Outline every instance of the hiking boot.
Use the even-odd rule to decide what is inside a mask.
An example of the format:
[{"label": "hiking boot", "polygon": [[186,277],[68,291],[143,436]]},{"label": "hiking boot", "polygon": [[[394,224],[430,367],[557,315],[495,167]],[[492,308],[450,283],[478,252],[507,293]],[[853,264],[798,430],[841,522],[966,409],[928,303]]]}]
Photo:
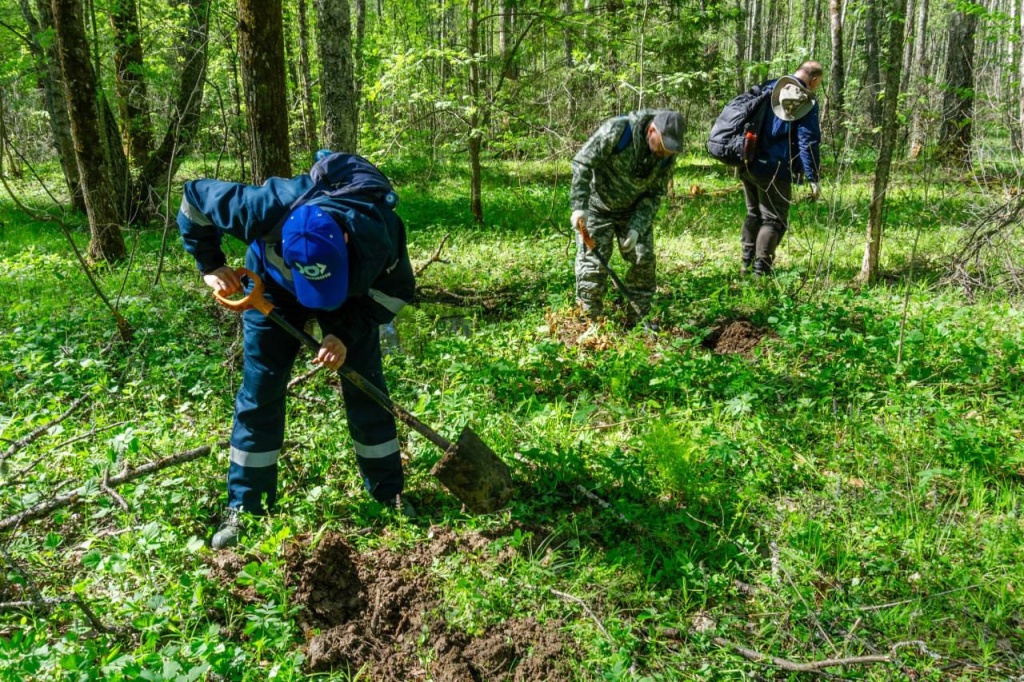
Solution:
[{"label": "hiking boot", "polygon": [[241,518],[242,510],[239,508],[228,508],[218,529],[213,536],[211,543],[211,548],[218,551],[226,548],[237,545],[241,532]]},{"label": "hiking boot", "polygon": [[749,274],[753,272],[753,264],[752,260],[743,260],[741,263],[740,274],[745,275]]}]

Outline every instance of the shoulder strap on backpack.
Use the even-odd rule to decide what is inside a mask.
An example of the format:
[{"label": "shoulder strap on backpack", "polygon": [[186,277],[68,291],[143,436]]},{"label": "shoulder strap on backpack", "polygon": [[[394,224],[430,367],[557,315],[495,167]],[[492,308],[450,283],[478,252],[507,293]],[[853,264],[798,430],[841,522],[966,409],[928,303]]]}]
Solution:
[{"label": "shoulder strap on backpack", "polygon": [[632,142],[632,128],[627,118],[625,129],[613,150],[613,154],[618,154],[625,150]]}]

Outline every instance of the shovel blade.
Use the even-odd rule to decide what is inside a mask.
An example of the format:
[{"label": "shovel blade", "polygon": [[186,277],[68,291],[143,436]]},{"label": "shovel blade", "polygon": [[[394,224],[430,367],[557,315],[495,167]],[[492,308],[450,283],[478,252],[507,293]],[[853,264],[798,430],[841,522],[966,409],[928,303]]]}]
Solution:
[{"label": "shovel blade", "polygon": [[465,427],[456,443],[452,444],[430,472],[473,513],[490,513],[499,509],[510,499],[513,493],[513,484],[509,468],[471,429]]}]

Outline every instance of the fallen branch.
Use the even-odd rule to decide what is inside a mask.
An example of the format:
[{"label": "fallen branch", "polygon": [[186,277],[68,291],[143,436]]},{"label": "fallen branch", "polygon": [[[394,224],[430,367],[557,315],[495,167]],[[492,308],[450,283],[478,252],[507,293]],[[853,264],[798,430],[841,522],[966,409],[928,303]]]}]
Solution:
[{"label": "fallen branch", "polygon": [[54,605],[72,604],[78,607],[90,622],[96,631],[111,634],[122,632],[120,628],[106,626],[100,620],[93,610],[78,595],[70,598],[50,598],[42,597],[37,600],[27,600],[7,602],[0,602],[0,611],[16,610],[42,607],[45,612],[51,611]]},{"label": "fallen branch", "polygon": [[788,672],[817,672],[830,667],[872,664],[877,663],[893,663],[891,656],[885,655],[876,655],[818,660],[806,663],[798,663],[782,658],[763,654],[757,651],[732,642],[721,637],[715,637],[711,640],[716,644],[724,648],[730,649],[746,659],[756,663],[768,663]]},{"label": "fallen branch", "polygon": [[414,271],[414,276],[419,277],[427,268],[427,267],[436,262],[447,264],[448,261],[441,259],[440,255],[444,247],[446,242],[450,238],[450,233],[446,233],[438,245],[433,254],[428,260]]},{"label": "fallen branch", "polygon": [[[123,473],[108,479],[107,486],[112,488],[160,470],[190,461],[208,455],[212,449],[208,446],[204,446],[193,450],[183,452],[127,470]],[[84,499],[83,489],[80,488],[67,494],[42,502],[19,513],[0,520],[0,532],[6,531],[19,526],[24,522],[43,517],[58,509],[76,504]]]},{"label": "fallen branch", "polygon": [[610,643],[615,644],[615,640],[606,629],[594,613],[582,599],[570,594],[551,588],[550,591],[554,595],[577,604],[583,609]]},{"label": "fallen branch", "polygon": [[5,485],[17,485],[21,483],[20,478],[24,476],[54,451],[59,450],[80,441],[85,440],[102,432],[117,428],[128,423],[128,421],[123,421],[105,426],[92,429],[87,433],[66,440],[52,447],[49,451],[45,452],[20,470],[14,473],[12,478]]},{"label": "fallen branch", "polygon": [[63,414],[50,422],[39,427],[21,439],[13,443],[0,457],[1,463],[21,449],[32,443],[43,435],[50,429],[63,421],[75,411],[87,398],[83,396],[73,402]]}]

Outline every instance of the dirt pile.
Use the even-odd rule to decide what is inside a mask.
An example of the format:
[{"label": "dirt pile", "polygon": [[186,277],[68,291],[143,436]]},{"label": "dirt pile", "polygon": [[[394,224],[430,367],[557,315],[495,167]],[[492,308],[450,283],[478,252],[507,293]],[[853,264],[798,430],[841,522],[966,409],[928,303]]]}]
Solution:
[{"label": "dirt pile", "polygon": [[[561,633],[561,622],[538,623],[534,618],[512,619],[489,627],[477,637],[451,627],[444,621],[444,605],[428,568],[438,559],[457,553],[466,560],[508,561],[515,551],[507,548],[496,557],[486,553],[492,539],[474,532],[459,536],[449,530],[434,528],[429,542],[401,552],[387,549],[360,555],[339,533],[326,533],[311,550],[308,537],[300,537],[286,549],[286,584],[294,590],[294,601],[304,607],[297,617],[306,639],[307,670],[311,673],[335,670],[362,671],[362,678],[387,682],[414,679],[518,681],[571,679],[561,666],[574,652]],[[238,568],[240,560],[232,561],[230,552],[221,552],[214,561],[214,576],[228,584],[229,568]],[[248,601],[254,594],[231,587],[233,595]]]},{"label": "dirt pile", "polygon": [[702,341],[702,346],[717,353],[749,355],[754,348],[758,345],[768,332],[755,326],[745,319],[718,324]]}]

